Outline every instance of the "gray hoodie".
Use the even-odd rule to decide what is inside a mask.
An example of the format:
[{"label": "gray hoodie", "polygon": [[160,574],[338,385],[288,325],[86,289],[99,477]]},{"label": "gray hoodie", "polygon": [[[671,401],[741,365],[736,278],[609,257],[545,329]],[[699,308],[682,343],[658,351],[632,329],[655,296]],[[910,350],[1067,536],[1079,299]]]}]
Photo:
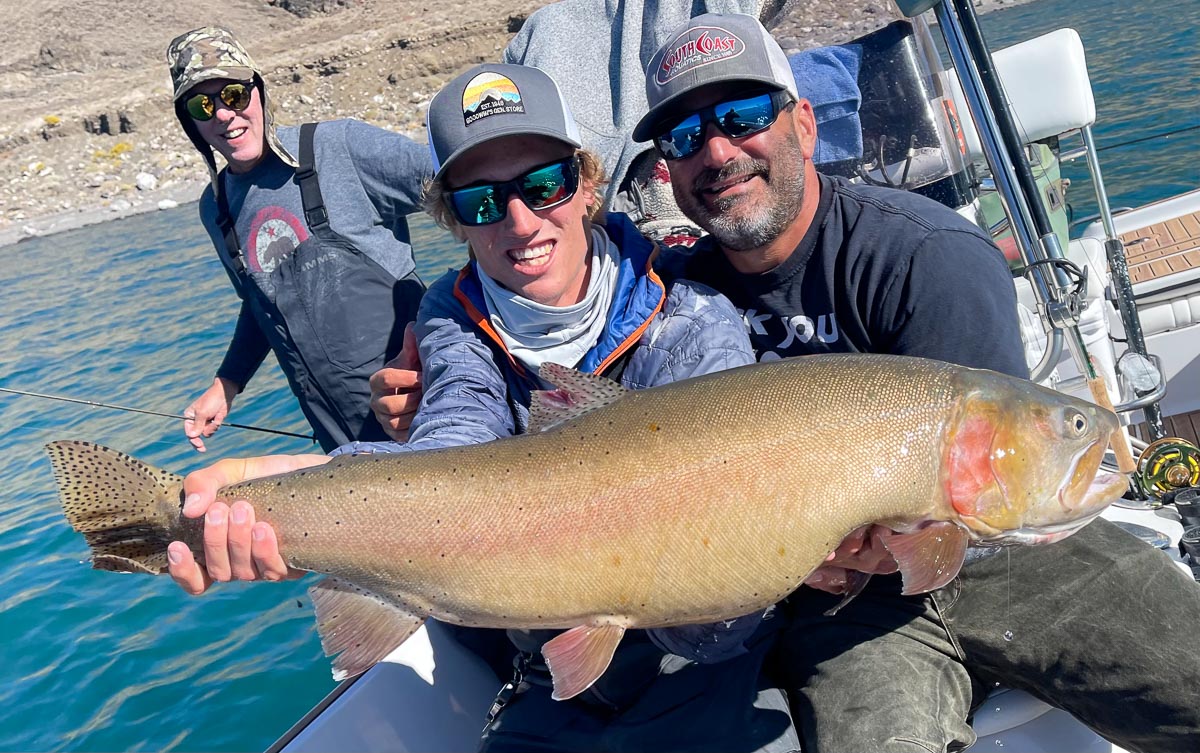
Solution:
[{"label": "gray hoodie", "polygon": [[[535,11],[505,49],[503,62],[535,66],[549,73],[558,83],[578,123],[585,147],[599,154],[610,179],[605,196],[609,209],[628,213],[643,232],[660,239],[674,227],[692,225],[675,206],[668,184],[647,179],[656,161],[652,146],[633,142],[631,135],[635,124],[648,109],[645,91],[645,67],[670,34],[693,16],[709,12],[752,14],[769,29],[788,12],[795,0],[669,0],[647,3],[629,3],[616,0],[562,0]],[[626,178],[636,174],[638,187],[629,192]],[[635,161],[648,152],[652,158]]]}]

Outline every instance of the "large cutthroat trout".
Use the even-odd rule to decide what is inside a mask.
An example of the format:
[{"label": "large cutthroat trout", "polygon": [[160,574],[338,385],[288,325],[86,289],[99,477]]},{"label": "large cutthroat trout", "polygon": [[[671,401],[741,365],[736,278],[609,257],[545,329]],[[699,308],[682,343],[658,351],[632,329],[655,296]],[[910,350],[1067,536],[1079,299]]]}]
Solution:
[{"label": "large cutthroat trout", "polygon": [[[885,538],[911,593],[940,587],[957,575],[967,543],[1041,543],[1063,538],[1089,521],[1127,488],[1123,476],[1097,472],[1117,418],[1096,406],[1009,376],[921,359],[872,355],[829,355],[756,364],[652,389],[629,392],[608,380],[548,364],[541,374],[559,389],[535,394],[530,433],[470,447],[337,458],[325,465],[229,486],[219,492],[223,500],[247,499],[277,533],[281,553],[290,566],[330,575],[311,589],[322,641],[339,679],[366,670],[412,634],[427,616],[470,627],[570,629],[543,647],[559,699],[580,693],[602,674],[626,629],[712,622],[763,610],[797,588],[849,532],[875,522],[903,534]],[[48,448],[68,520],[87,537],[95,568],[164,574],[168,542],[182,539],[202,559],[202,519],[181,518],[182,479],[111,450],[84,442],[54,442]]]}]

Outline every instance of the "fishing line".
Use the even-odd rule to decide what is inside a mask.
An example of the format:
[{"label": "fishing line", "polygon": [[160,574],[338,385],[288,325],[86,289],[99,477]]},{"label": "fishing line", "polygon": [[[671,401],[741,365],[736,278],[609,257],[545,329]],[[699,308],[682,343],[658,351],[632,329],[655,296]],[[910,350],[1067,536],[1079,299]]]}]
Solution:
[{"label": "fishing line", "polygon": [[[57,395],[45,394],[15,389],[0,387],[0,392],[23,396],[59,401],[115,410],[181,420],[186,419],[182,415],[117,405]],[[313,436],[285,431],[230,422],[220,424],[223,426],[315,441]]]},{"label": "fishing line", "polygon": [[1157,138],[1169,136],[1200,129],[1200,125],[1193,125],[1184,127],[1177,129],[1114,144],[1098,147],[1095,151],[1100,152],[1111,149],[1119,148],[1140,143]]}]

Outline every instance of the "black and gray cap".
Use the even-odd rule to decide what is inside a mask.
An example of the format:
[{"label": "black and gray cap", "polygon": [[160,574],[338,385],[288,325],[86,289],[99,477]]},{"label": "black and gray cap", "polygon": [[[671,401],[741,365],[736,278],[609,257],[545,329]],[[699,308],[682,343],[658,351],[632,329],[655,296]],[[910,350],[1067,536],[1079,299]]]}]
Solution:
[{"label": "black and gray cap", "polygon": [[677,114],[676,106],[681,97],[695,89],[715,83],[742,82],[786,91],[795,99],[799,99],[795,79],[783,50],[757,19],[749,15],[708,13],[694,17],[669,37],[669,41],[654,55],[646,71],[646,89],[649,111],[636,125],[633,134],[634,141],[643,142],[652,138],[663,124]]},{"label": "black and gray cap", "polygon": [[435,95],[428,109],[426,121],[435,179],[440,179],[447,168],[469,149],[497,138],[512,135],[542,135],[562,141],[576,148],[581,148],[579,129],[556,83],[548,74],[532,66],[504,64],[483,64],[474,67],[452,80]]}]

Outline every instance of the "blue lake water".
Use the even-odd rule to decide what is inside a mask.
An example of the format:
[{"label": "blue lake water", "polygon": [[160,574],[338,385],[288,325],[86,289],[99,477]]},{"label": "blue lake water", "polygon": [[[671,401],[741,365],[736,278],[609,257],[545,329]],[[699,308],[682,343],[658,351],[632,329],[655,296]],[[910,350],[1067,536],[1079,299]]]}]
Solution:
[{"label": "blue lake water", "polygon": [[[279,585],[235,584],[217,588],[201,599],[184,596],[169,580],[90,571],[83,539],[72,532],[60,512],[43,443],[74,437],[106,444],[182,473],[226,456],[310,450],[310,442],[227,428],[209,442],[209,454],[197,456],[184,441],[177,421],[78,405],[0,394],[0,630],[5,646],[0,669],[0,750],[262,750],[333,687],[305,592],[308,580]],[[190,206],[0,248],[0,386],[59,394],[166,412],[178,412],[208,384],[231,333],[238,303]],[[1069,24],[1083,36],[1098,106],[1100,147],[1197,123],[1200,118],[1200,65],[1196,57],[1200,4],[1157,1],[1134,5],[1108,0],[1044,0],[983,17],[985,33],[996,47]],[[1129,205],[1160,199],[1200,184],[1200,132],[1102,152],[1112,204]],[[307,428],[277,369],[269,358],[230,416],[232,421],[299,432]],[[463,260],[463,249],[420,217],[413,222],[420,272],[428,281]],[[1079,166],[1068,168],[1077,215],[1089,214],[1086,175]]]},{"label": "blue lake water", "polygon": [[[983,15],[980,23],[990,46],[995,50],[1062,27],[1075,28],[1082,40],[1096,103],[1097,121],[1093,128],[1110,205],[1114,208],[1138,206],[1200,187],[1200,115],[1200,3],[1154,0],[1132,3],[1115,0],[1039,0],[1033,3]],[[1067,197],[1076,218],[1091,216],[1098,211],[1084,159],[1065,164],[1062,175],[1073,182]],[[1132,140],[1191,127],[1195,129],[1125,147]],[[1082,144],[1077,137],[1067,142],[1071,147]]]}]

